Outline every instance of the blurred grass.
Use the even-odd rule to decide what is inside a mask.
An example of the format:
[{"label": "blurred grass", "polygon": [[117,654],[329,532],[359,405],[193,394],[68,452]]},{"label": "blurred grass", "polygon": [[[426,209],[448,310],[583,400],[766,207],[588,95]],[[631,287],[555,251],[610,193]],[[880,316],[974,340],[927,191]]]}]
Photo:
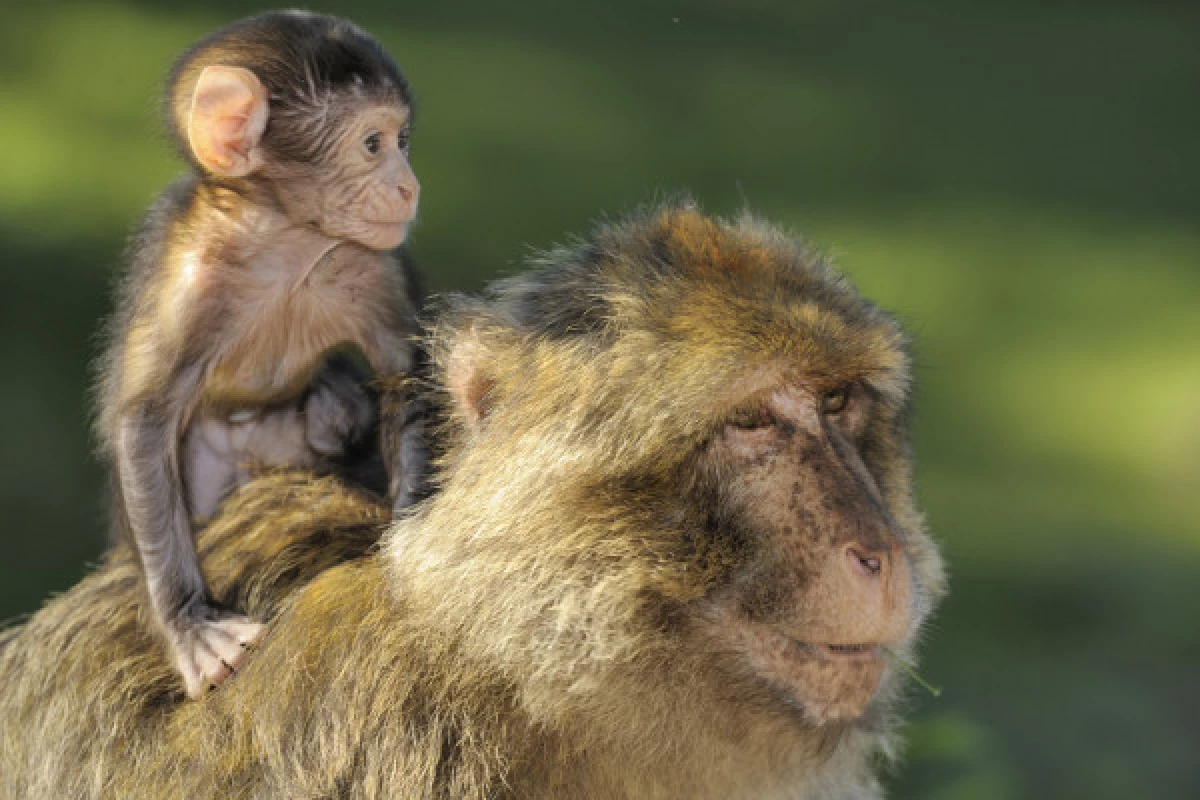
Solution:
[{"label": "blurred grass", "polygon": [[[438,4],[363,2],[315,5],[353,17],[383,39],[413,79],[421,105],[413,159],[426,191],[412,247],[435,289],[468,288],[519,268],[523,256],[662,191],[689,187],[706,208],[727,214],[747,205],[833,251],[864,292],[898,313],[914,333],[919,359],[916,436],[922,497],[952,565],[952,596],[930,631],[923,672],[947,689],[940,701],[914,697],[908,759],[893,778],[895,796],[948,799],[1193,797],[1200,791],[1200,301],[1200,37],[1200,11],[1194,3],[721,2],[489,3],[465,0]],[[8,368],[0,379],[0,505],[7,515],[0,566],[0,618],[27,612],[78,578],[103,545],[101,474],[88,453],[85,368],[127,230],[179,167],[157,130],[158,83],[173,56],[194,38],[255,7],[240,3],[112,3],[42,3],[8,11],[0,33],[0,354]]]}]

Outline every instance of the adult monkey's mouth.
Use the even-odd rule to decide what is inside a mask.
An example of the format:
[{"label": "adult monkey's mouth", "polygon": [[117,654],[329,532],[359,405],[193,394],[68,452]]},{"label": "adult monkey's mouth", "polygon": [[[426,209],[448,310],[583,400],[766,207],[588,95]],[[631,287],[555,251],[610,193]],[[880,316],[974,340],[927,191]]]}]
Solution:
[{"label": "adult monkey's mouth", "polygon": [[756,630],[744,630],[739,637],[739,649],[748,666],[794,708],[798,709],[811,724],[822,725],[836,721],[851,721],[860,717],[867,711],[881,684],[886,671],[885,652],[888,644],[880,642],[841,642],[827,643],[809,642],[777,630],[755,626]]},{"label": "adult monkey's mouth", "polygon": [[881,658],[883,645],[874,643],[840,644],[824,644],[810,643],[794,640],[795,645],[813,658],[832,660],[859,661],[876,660]]},{"label": "adult monkey's mouth", "polygon": [[783,657],[799,661],[827,662],[832,665],[841,664],[862,664],[876,662],[882,662],[885,650],[890,643],[865,642],[861,643],[825,643],[809,642],[780,633],[774,633],[769,637],[776,640],[768,645],[774,649],[778,649]]}]

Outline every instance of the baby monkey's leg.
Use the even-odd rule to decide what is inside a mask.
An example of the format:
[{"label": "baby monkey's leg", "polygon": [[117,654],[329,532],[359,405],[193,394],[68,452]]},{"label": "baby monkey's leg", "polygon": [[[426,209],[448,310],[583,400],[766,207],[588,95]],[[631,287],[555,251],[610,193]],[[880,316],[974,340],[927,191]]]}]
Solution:
[{"label": "baby monkey's leg", "polygon": [[230,675],[244,660],[247,649],[261,636],[262,626],[243,616],[225,612],[212,605],[196,556],[187,506],[175,460],[176,449],[169,432],[176,429],[174,422],[147,405],[128,413],[120,422],[118,446],[118,469],[124,507],[145,576],[151,607],[190,697],[197,697]]},{"label": "baby monkey's leg", "polygon": [[[349,363],[333,358],[304,396],[292,402],[266,408],[200,413],[183,439],[185,485],[194,523],[204,525],[230,493],[266,469],[279,467],[316,468],[348,458],[375,427],[375,401]],[[167,618],[165,627],[176,663],[184,678],[188,696],[196,697],[227,679],[247,657],[247,649],[262,635],[263,626],[239,615],[216,609],[202,592],[184,603],[178,614]]]}]

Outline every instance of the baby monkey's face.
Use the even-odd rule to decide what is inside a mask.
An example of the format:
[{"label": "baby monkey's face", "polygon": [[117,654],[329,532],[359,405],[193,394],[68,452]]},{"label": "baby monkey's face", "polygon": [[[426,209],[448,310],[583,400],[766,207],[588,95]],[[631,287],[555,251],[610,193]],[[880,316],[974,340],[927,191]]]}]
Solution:
[{"label": "baby monkey's face", "polygon": [[369,103],[345,110],[341,115],[343,120],[323,159],[311,165],[295,165],[281,174],[280,196],[290,216],[295,220],[310,224],[329,236],[353,241],[374,250],[387,250],[397,247],[405,240],[408,227],[417,213],[420,185],[409,163],[410,111],[405,105],[391,103]]},{"label": "baby monkey's face", "polygon": [[407,159],[412,108],[394,93],[372,94],[360,86],[330,90],[315,100],[300,104],[270,100],[271,93],[254,72],[240,66],[210,65],[199,72],[182,125],[196,164],[210,176],[267,185],[293,223],[314,228],[331,237],[353,241],[374,250],[389,250],[401,244],[417,209],[419,185]]}]

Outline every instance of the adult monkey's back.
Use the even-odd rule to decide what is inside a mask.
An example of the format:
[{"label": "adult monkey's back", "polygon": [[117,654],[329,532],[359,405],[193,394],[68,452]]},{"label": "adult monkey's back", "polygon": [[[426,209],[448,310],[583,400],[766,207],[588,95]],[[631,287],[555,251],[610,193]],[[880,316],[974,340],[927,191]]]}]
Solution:
[{"label": "adult monkey's back", "polygon": [[889,709],[901,682],[883,651],[909,660],[917,629],[943,590],[941,562],[913,501],[905,427],[907,363],[899,330],[795,240],[751,219],[722,223],[687,208],[670,207],[596,231],[586,243],[549,254],[542,268],[499,285],[485,301],[457,301],[439,326],[433,354],[449,421],[440,492],[386,533],[381,550],[320,572],[331,560],[362,551],[383,512],[332,484],[262,483],[244,489],[200,540],[207,572],[254,611],[276,614],[260,650],[238,677],[196,704],[171,696],[166,662],[136,616],[137,589],[128,564],[109,565],[38,614],[0,653],[0,794],[16,797],[354,797],[534,798],[875,797],[880,792],[870,764],[888,746]]}]

